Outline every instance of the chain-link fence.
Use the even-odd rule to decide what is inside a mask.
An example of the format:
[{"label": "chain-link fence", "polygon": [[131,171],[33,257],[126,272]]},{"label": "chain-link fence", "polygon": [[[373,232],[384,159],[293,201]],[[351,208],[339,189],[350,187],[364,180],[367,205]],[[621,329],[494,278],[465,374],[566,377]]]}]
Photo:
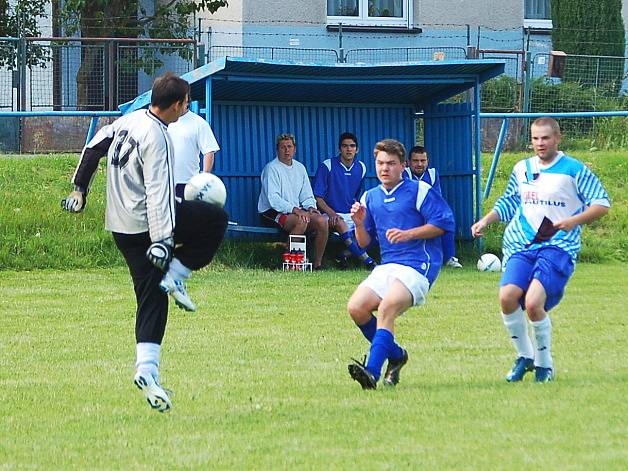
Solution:
[{"label": "chain-link fence", "polygon": [[462,47],[402,47],[398,48],[369,48],[351,49],[345,52],[345,62],[350,63],[364,62],[367,63],[394,63],[424,61],[461,60],[466,59],[466,50]]},{"label": "chain-link fence", "polygon": [[0,110],[14,110],[16,101],[15,84],[17,78],[16,76],[18,72],[16,58],[17,58],[18,44],[17,40],[8,40],[0,42]]},{"label": "chain-link fence", "polygon": [[300,48],[270,47],[238,46],[221,45],[210,47],[208,53],[208,60],[211,61],[227,56],[232,57],[240,57],[252,59],[273,60],[310,61],[326,64],[339,62],[339,56],[336,50],[332,49]]},{"label": "chain-link fence", "polygon": [[[131,100],[150,88],[153,78],[167,69],[181,75],[198,66],[197,56],[210,61],[226,56],[259,59],[312,62],[325,64],[346,63],[397,63],[440,60],[498,59],[505,62],[505,74],[483,84],[481,92],[481,107],[483,112],[555,112],[628,110],[628,57],[577,56],[571,55],[554,57],[548,52],[530,52],[514,49],[484,49],[470,46],[467,32],[467,47],[450,46],[370,48],[316,48],[213,45],[203,52],[194,40],[162,40],[63,38],[0,39],[0,110],[115,110],[120,103]],[[565,121],[565,131],[573,137],[599,142],[599,126],[623,128],[625,119],[607,120],[581,118]],[[527,131],[520,126],[520,142],[525,144]],[[447,38],[432,36],[431,41],[447,43]],[[551,44],[543,43],[541,50],[549,51]],[[511,132],[515,133],[518,126],[511,126]],[[466,97],[454,97],[453,101]]]},{"label": "chain-link fence", "polygon": [[0,40],[0,109],[11,110],[115,110],[119,104],[130,100],[150,89],[154,76],[166,70],[179,74],[183,74],[195,68],[197,61],[195,40],[143,40],[119,38],[86,39],[76,38],[27,38],[19,40]]}]

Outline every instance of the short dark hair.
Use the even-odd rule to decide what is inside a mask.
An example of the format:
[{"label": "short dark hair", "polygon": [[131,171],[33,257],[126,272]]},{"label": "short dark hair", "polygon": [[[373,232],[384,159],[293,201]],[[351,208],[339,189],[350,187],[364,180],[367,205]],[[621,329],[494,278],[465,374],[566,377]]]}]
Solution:
[{"label": "short dark hair", "polygon": [[561,135],[559,123],[555,119],[551,117],[540,117],[533,122],[531,126],[539,127],[542,126],[547,126],[551,128],[553,132],[557,137]]},{"label": "short dark hair", "polygon": [[376,143],[374,149],[374,156],[376,157],[378,152],[383,151],[389,154],[397,155],[399,159],[400,163],[404,163],[406,159],[405,158],[406,153],[405,148],[399,141],[392,139],[385,139]]},{"label": "short dark hair", "polygon": [[338,142],[338,147],[340,148],[342,144],[342,141],[349,139],[353,141],[356,144],[356,148],[358,148],[358,142],[357,138],[353,133],[347,132],[343,132],[340,136]]},{"label": "short dark hair", "polygon": [[409,153],[410,156],[415,153],[420,154],[427,154],[427,152],[424,146],[418,145],[414,145],[416,146],[412,147]]},{"label": "short dark hair", "polygon": [[156,78],[152,86],[151,101],[151,106],[154,106],[162,110],[169,108],[172,104],[184,101],[189,95],[190,91],[190,87],[188,82],[182,79],[171,72],[168,72]]}]

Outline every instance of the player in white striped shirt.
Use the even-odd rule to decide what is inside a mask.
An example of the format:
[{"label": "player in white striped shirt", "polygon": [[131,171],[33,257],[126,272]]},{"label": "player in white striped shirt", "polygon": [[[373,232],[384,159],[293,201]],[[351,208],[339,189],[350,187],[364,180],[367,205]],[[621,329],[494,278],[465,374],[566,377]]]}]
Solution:
[{"label": "player in white striped shirt", "polygon": [[[552,326],[548,312],[560,302],[567,282],[573,272],[580,247],[581,225],[593,222],[606,214],[611,206],[609,196],[597,177],[581,162],[559,151],[558,147],[561,137],[559,125],[553,118],[544,117],[535,120],[531,127],[531,138],[535,156],[518,162],[515,166],[505,192],[497,201],[491,211],[471,227],[472,235],[478,238],[489,224],[499,221],[510,221],[503,236],[503,250],[505,269],[500,284],[499,298],[504,323],[517,353],[517,359],[505,379],[510,382],[521,381],[527,372],[534,370],[536,382],[551,382],[555,376],[551,350]],[[527,311],[536,342],[535,352],[530,338],[524,310]]]}]

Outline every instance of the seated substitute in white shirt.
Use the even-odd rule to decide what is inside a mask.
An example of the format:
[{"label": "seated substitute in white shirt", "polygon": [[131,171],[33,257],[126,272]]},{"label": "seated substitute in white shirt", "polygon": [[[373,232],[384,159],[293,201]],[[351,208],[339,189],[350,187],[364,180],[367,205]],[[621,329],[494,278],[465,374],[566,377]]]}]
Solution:
[{"label": "seated substitute in white shirt", "polygon": [[192,111],[189,111],[173,123],[168,126],[168,132],[174,148],[174,174],[177,197],[182,198],[185,185],[191,177],[199,173],[199,156],[203,154],[203,172],[211,172],[214,162],[214,154],[220,149],[209,123]]}]

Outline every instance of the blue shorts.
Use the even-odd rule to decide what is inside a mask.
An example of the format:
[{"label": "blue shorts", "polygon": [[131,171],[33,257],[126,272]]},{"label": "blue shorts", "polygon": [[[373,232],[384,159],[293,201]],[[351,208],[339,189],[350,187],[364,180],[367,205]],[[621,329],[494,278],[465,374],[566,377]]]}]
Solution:
[{"label": "blue shorts", "polygon": [[548,311],[557,305],[563,297],[565,287],[574,270],[574,265],[568,253],[557,247],[545,247],[538,249],[516,253],[509,258],[500,282],[500,287],[509,284],[513,284],[524,290],[524,295],[519,302],[525,310],[525,294],[532,280],[536,279],[543,285],[547,296],[544,308]]}]

